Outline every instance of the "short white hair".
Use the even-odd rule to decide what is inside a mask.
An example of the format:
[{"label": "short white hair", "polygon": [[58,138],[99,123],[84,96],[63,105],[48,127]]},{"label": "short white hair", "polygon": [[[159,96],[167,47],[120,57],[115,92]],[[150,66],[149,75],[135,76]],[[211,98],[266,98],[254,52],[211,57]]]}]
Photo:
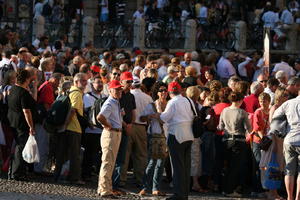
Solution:
[{"label": "short white hair", "polygon": [[83,80],[87,75],[84,73],[77,73],[76,75],[75,73],[74,79],[74,83],[77,81]]},{"label": "short white hair", "polygon": [[250,87],[250,90],[251,94],[257,94],[257,91],[263,87],[261,83],[257,81],[256,81],[252,83]]},{"label": "short white hair", "polygon": [[121,64],[119,68],[121,72],[123,72],[127,70],[128,70],[129,66],[128,68],[128,64],[124,63],[122,64]]},{"label": "short white hair", "polygon": [[275,75],[276,80],[277,79],[280,79],[287,78],[287,75],[284,71],[280,70],[281,71],[277,71]]}]

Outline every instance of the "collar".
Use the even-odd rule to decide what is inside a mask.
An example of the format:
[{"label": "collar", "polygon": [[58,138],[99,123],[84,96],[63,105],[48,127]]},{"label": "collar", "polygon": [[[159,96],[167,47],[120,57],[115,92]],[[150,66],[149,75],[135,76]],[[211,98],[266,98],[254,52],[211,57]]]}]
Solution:
[{"label": "collar", "polygon": [[115,102],[118,103],[119,103],[119,100],[114,98],[110,95],[108,98],[109,99],[110,99]]},{"label": "collar", "polygon": [[76,90],[80,90],[78,91],[83,94],[83,91],[79,88],[75,86],[71,86],[70,91]]}]

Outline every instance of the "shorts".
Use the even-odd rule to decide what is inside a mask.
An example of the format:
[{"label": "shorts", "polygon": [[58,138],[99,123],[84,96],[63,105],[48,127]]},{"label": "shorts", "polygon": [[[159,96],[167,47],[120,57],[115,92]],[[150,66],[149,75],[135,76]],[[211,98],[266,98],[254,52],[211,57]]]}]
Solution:
[{"label": "shorts", "polygon": [[288,144],[284,144],[283,146],[284,152],[284,156],[286,164],[285,170],[285,174],[288,176],[296,176],[298,171],[298,175],[300,172],[300,146],[295,146]]}]

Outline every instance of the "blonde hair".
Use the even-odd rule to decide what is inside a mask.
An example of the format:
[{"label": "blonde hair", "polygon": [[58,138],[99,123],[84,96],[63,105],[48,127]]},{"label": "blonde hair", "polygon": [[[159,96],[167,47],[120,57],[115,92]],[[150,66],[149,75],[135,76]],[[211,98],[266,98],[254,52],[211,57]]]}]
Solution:
[{"label": "blonde hair", "polygon": [[200,92],[201,93],[198,87],[196,86],[191,86],[187,88],[186,93],[187,97],[188,97],[194,100],[198,100],[200,96]]},{"label": "blonde hair", "polygon": [[215,80],[211,81],[211,83],[209,84],[209,88],[211,92],[219,92],[222,88],[222,83],[221,82],[217,80]]},{"label": "blonde hair", "polygon": [[284,98],[284,94],[286,90],[284,87],[280,87],[280,86],[276,89],[275,93],[274,102],[275,106],[276,104],[280,104],[282,101],[283,96]]},{"label": "blonde hair", "polygon": [[260,94],[258,98],[260,100],[268,100],[266,101],[271,102],[271,98],[269,94],[263,92],[263,93]]},{"label": "blonde hair", "polygon": [[49,64],[53,62],[53,59],[51,57],[47,57],[49,58],[45,58],[41,63],[40,66],[42,71],[47,71],[48,69],[47,68]]},{"label": "blonde hair", "polygon": [[171,63],[174,64],[179,64],[180,62],[180,58],[176,57],[174,57],[171,59]]},{"label": "blonde hair", "polygon": [[144,62],[145,62],[146,59],[144,55],[138,55],[135,60],[135,64],[133,65],[138,66],[139,66]]},{"label": "blonde hair", "polygon": [[196,72],[196,69],[194,67],[190,66],[189,66],[185,68],[185,71],[186,75],[190,76],[194,76]]}]

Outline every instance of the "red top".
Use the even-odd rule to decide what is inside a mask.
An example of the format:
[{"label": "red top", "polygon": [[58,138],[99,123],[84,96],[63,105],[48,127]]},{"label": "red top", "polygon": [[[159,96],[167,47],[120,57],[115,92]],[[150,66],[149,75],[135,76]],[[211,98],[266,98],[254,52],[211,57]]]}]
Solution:
[{"label": "red top", "polygon": [[258,96],[257,96],[253,94],[250,95],[244,98],[244,106],[246,107],[242,108],[247,112],[250,113],[254,113],[256,109],[257,111],[258,107],[259,109],[260,107],[258,99]]},{"label": "red top", "polygon": [[[220,116],[222,111],[223,111],[223,109],[230,106],[232,104],[228,103],[219,103],[217,104],[213,107],[213,111],[214,110],[217,122],[219,123]],[[216,131],[216,134],[218,135],[222,135],[225,133],[222,131]]]},{"label": "red top", "polygon": [[38,92],[38,96],[37,103],[42,104],[46,104],[50,107],[53,103],[55,99],[54,94],[53,88],[51,83],[47,81],[46,81],[39,87]]},{"label": "red top", "polygon": [[[267,114],[262,111],[262,108],[260,108],[256,110],[253,116],[253,130],[254,132],[261,131],[263,132],[263,135],[266,135],[269,127],[269,113],[267,113]],[[253,138],[253,142],[258,143],[260,143],[261,140],[260,137],[259,137],[254,134]]]}]

